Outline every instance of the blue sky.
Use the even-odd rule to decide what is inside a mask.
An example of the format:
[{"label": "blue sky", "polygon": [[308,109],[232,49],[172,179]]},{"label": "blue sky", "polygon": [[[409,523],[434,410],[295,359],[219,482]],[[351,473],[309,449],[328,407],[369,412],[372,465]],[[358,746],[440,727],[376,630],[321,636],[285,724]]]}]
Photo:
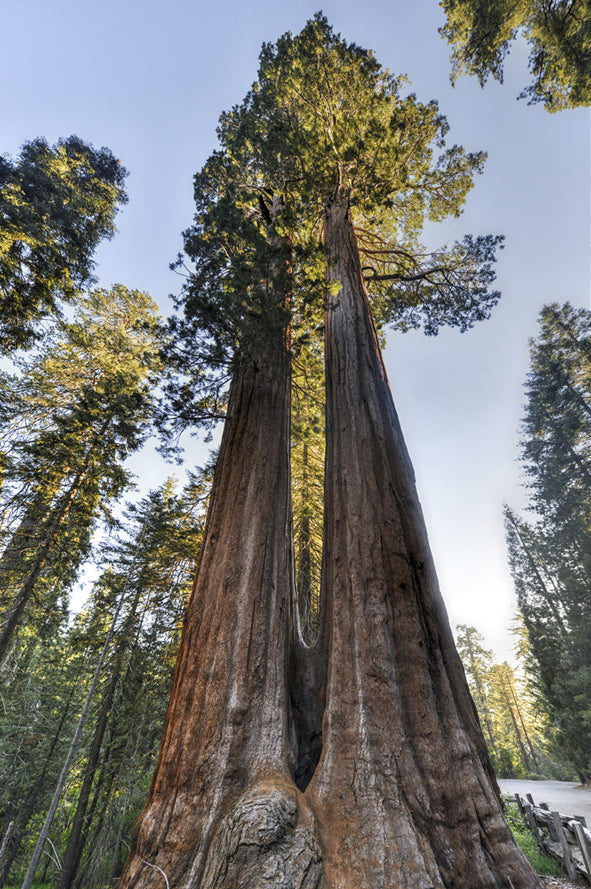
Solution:
[{"label": "blue sky", "polygon": [[[527,48],[519,43],[508,58],[504,84],[491,83],[483,90],[470,78],[450,87],[448,49],[437,31],[444,18],[435,0],[341,0],[321,6],[333,26],[346,38],[374,50],[379,61],[394,73],[407,73],[420,100],[437,99],[451,126],[448,142],[490,153],[487,165],[470,196],[463,217],[428,231],[433,246],[467,233],[504,233],[507,242],[498,264],[498,285],[504,294],[492,318],[466,334],[443,330],[437,338],[390,333],[385,355],[392,388],[413,462],[442,588],[452,622],[476,625],[500,659],[511,655],[509,627],[516,607],[504,549],[501,504],[524,505],[517,445],[530,336],[536,336],[538,312],[545,302],[556,301],[589,307],[589,112],[583,109],[552,115],[515,98],[527,81]],[[109,146],[129,170],[129,203],[118,218],[119,234],[98,252],[100,285],[119,283],[149,291],[165,311],[180,282],[167,268],[181,247],[181,233],[192,217],[192,178],[214,147],[218,114],[240,101],[256,76],[258,52],[263,41],[275,41],[286,29],[297,33],[320,6],[300,0],[215,3],[143,0],[3,0],[0,64],[0,153],[16,154],[23,142],[42,135],[51,142],[74,133],[96,146]],[[144,486],[156,485],[169,470],[145,454],[133,462]],[[187,462],[200,460],[206,450],[191,445]]]}]

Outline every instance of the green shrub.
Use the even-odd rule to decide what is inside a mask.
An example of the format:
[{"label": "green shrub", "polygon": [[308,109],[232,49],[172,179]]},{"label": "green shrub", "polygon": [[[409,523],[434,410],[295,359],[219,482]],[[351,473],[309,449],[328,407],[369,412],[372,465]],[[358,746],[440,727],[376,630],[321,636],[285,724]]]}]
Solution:
[{"label": "green shrub", "polygon": [[504,802],[504,810],[507,821],[518,844],[537,874],[544,876],[558,876],[563,872],[560,862],[554,858],[540,851],[535,839],[530,830],[516,803]]}]

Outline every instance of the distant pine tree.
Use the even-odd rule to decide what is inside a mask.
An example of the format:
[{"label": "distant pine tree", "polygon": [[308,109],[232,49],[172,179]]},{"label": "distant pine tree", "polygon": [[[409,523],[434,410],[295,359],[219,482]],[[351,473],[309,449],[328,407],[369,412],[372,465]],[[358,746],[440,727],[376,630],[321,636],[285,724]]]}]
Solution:
[{"label": "distant pine tree", "polygon": [[123,465],[127,456],[139,447],[148,433],[153,381],[160,365],[155,305],[148,295],[118,286],[109,291],[97,290],[81,296],[74,320],[59,322],[37,355],[21,365],[21,375],[13,378],[12,396],[4,409],[11,414],[5,437],[5,467],[4,514],[9,521],[4,530],[5,547],[0,559],[0,665],[5,665],[16,630],[26,619],[37,620],[53,607],[57,597],[67,591],[89,549],[91,532],[108,503],[118,496],[131,480]]},{"label": "distant pine tree", "polygon": [[591,582],[591,311],[550,305],[542,310],[540,334],[531,344],[531,369],[526,383],[527,401],[523,423],[522,452],[534,521],[526,522],[508,509],[505,516],[511,569],[530,645],[529,669],[535,688],[558,731],[561,743],[584,783],[591,779],[591,713],[588,690],[591,674],[591,601],[588,594]]},{"label": "distant pine tree", "polygon": [[127,201],[124,186],[126,171],[107,148],[97,150],[73,135],[50,146],[43,138],[26,143],[15,160],[0,155],[0,352],[30,347],[40,335],[40,321],[59,315],[62,304],[76,301],[81,288],[92,284],[93,254],[101,239],[112,237],[115,230],[114,219],[119,206]]}]

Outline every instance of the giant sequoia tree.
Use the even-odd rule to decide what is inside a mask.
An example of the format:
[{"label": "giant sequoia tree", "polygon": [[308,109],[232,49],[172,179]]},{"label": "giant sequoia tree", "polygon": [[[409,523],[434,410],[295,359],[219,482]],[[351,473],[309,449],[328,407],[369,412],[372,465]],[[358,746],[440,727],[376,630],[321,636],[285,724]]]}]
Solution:
[{"label": "giant sequoia tree", "polygon": [[[165,880],[178,887],[434,887],[536,887],[538,882],[515,845],[502,816],[496,784],[437,585],[412,473],[389,388],[364,278],[371,279],[377,320],[424,325],[429,333],[445,322],[467,327],[487,314],[498,295],[490,292],[495,238],[473,238],[427,256],[418,239],[423,219],[458,214],[483,157],[445,146],[446,124],[435,103],[421,104],[377,64],[371,53],[342,41],[319,15],[295,38],[288,34],[262,52],[259,80],[242,105],[220,121],[220,147],[196,179],[197,216],[186,236],[186,252],[197,264],[185,292],[184,353],[209,357],[212,370],[194,404],[202,413],[228,366],[232,374],[227,415],[197,576],[186,616],[158,765],[120,887],[157,887]],[[298,632],[290,498],[290,365],[303,344],[315,338],[320,305],[324,310],[326,386],[326,458],[322,584],[317,642],[308,648]]]}]

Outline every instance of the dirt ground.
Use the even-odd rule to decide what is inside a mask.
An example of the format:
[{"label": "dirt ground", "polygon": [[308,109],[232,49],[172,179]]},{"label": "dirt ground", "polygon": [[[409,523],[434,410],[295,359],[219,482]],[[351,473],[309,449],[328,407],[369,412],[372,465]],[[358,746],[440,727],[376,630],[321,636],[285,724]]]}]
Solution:
[{"label": "dirt ground", "polygon": [[541,879],[544,885],[549,889],[589,889],[589,883],[583,879],[572,882],[567,878],[559,877],[546,877]]}]

